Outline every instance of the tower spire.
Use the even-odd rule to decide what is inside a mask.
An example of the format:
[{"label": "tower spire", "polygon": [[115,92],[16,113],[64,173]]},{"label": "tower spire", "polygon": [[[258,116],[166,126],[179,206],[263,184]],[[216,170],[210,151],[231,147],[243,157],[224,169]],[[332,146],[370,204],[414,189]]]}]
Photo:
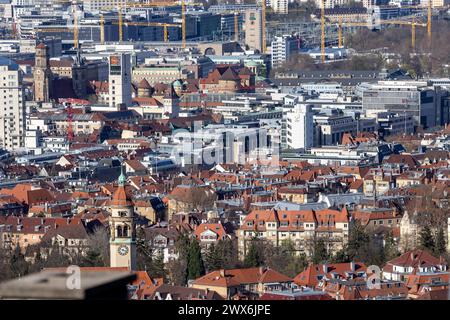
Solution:
[{"label": "tower spire", "polygon": [[123,167],[121,164],[121,173],[118,179],[118,185],[120,186],[124,186],[126,182],[126,176],[123,171]]}]

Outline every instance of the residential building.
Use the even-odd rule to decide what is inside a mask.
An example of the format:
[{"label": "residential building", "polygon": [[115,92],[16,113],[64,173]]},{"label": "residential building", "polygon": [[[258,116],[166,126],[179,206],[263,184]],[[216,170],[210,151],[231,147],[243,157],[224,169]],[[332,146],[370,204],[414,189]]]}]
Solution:
[{"label": "residential building", "polygon": [[293,242],[297,254],[304,253],[309,257],[312,253],[311,243],[317,239],[322,238],[330,251],[335,252],[341,249],[348,239],[349,222],[348,213],[346,209],[340,211],[327,209],[321,210],[254,210],[245,217],[237,233],[238,239],[238,244],[239,256],[242,260],[246,255],[251,242],[255,237],[268,240],[276,246],[282,245],[283,241],[289,240]]},{"label": "residential building", "polygon": [[288,14],[288,7],[289,1],[287,0],[270,0],[270,5],[274,12],[278,14]]},{"label": "residential building", "polygon": [[16,150],[25,146],[26,115],[24,86],[22,81],[23,75],[17,64],[6,58],[0,56],[0,143],[0,147],[10,151]]},{"label": "residential building", "polygon": [[192,284],[191,288],[216,291],[223,299],[231,299],[236,295],[253,295],[258,297],[267,292],[275,290],[289,289],[292,283],[292,279],[270,268],[260,267],[255,268],[239,269],[228,270],[224,269],[213,271],[195,280]]},{"label": "residential building", "polygon": [[383,269],[383,278],[388,280],[403,281],[407,279],[410,275],[433,274],[438,275],[442,273],[448,273],[448,265],[443,257],[435,257],[425,250],[416,249],[414,250],[408,251],[403,254],[402,255],[387,262]]},{"label": "residential building", "polygon": [[322,280],[327,280],[334,279],[342,281],[347,281],[355,279],[367,279],[367,269],[366,265],[360,262],[352,262],[346,263],[324,264],[311,264],[302,272],[297,275],[294,279],[294,283],[299,286],[314,289],[317,287]]}]

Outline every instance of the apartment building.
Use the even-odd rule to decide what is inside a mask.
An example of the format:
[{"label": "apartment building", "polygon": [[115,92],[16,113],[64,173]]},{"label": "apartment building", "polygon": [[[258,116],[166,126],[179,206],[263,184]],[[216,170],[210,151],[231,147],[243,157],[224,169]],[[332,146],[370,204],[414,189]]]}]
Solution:
[{"label": "apartment building", "polygon": [[274,12],[280,14],[288,14],[288,5],[289,1],[287,0],[270,0],[270,5]]},{"label": "apartment building", "polygon": [[22,84],[22,72],[17,64],[6,58],[0,56],[0,148],[3,148],[12,151],[24,146],[25,132],[25,111],[24,90]]},{"label": "apartment building", "polygon": [[323,239],[328,249],[334,252],[341,249],[348,239],[349,224],[348,213],[345,207],[342,211],[326,209],[322,210],[289,210],[285,211],[279,210],[254,210],[244,218],[237,233],[239,257],[244,258],[252,241],[255,237],[267,240],[271,242],[276,246],[280,245],[285,241],[292,241],[298,254],[303,253],[311,257],[314,241],[320,238]]}]

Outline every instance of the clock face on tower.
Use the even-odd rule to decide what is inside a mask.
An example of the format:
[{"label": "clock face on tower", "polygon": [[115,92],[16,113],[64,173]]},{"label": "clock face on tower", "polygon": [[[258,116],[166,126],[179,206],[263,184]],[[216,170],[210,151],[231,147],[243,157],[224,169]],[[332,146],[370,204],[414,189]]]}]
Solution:
[{"label": "clock face on tower", "polygon": [[123,256],[127,255],[127,254],[129,250],[127,246],[123,245],[118,248],[118,253]]}]

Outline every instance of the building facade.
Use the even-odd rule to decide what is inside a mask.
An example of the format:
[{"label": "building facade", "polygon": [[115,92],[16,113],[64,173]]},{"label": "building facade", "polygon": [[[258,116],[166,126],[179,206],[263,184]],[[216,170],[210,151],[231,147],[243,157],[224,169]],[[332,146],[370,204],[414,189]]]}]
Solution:
[{"label": "building facade", "polygon": [[305,149],[309,148],[313,146],[314,131],[313,124],[313,118],[312,105],[298,104],[292,110],[286,114],[286,143],[289,148],[298,149]]},{"label": "building facade", "polygon": [[0,57],[0,90],[3,94],[0,95],[0,147],[11,151],[24,146],[26,120],[25,118],[26,114],[25,110],[24,91],[22,83],[22,72],[17,64],[6,58]]},{"label": "building facade", "polygon": [[271,44],[271,50],[272,68],[276,68],[280,66],[287,61],[288,61],[291,56],[296,52],[298,52],[300,45],[300,39],[296,37],[287,35],[282,35],[284,36],[279,36],[275,37]]},{"label": "building facade", "polygon": [[126,177],[122,173],[118,181],[118,187],[115,192],[112,199],[111,204],[110,231],[110,267],[126,267],[132,270],[136,270],[136,232],[134,218],[134,206],[131,200],[125,190]]},{"label": "building facade", "polygon": [[50,96],[52,80],[52,73],[50,68],[48,48],[45,44],[41,43],[36,46],[36,54],[34,72],[33,76],[34,78],[34,100],[40,102],[50,102]]},{"label": "building facade", "polygon": [[245,21],[244,25],[245,33],[245,44],[252,50],[257,50],[262,53],[263,44],[262,23],[262,14],[261,10],[257,9],[251,9],[246,11],[245,12]]},{"label": "building facade", "polygon": [[131,63],[130,54],[114,54],[109,57],[109,104],[111,108],[116,108],[120,104],[125,104],[127,107],[131,105],[132,99],[131,76],[132,78]]}]

